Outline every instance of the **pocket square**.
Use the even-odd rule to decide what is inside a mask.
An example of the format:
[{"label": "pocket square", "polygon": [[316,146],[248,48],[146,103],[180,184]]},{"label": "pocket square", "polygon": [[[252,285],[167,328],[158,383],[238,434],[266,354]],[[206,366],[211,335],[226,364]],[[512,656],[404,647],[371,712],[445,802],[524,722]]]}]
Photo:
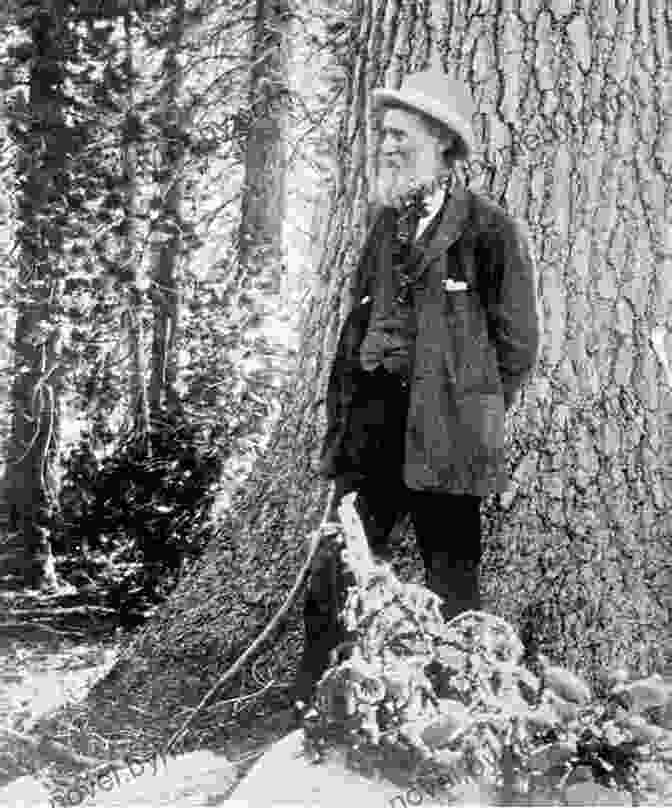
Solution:
[{"label": "pocket square", "polygon": [[468,284],[464,281],[456,281],[449,278],[443,281],[443,285],[446,292],[451,292],[464,291],[468,289]]}]

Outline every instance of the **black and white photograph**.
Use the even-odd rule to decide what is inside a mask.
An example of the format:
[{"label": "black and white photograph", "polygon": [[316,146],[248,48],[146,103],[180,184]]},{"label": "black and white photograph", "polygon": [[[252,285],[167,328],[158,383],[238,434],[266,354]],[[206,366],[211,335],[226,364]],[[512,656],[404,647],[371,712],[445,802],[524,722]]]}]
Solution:
[{"label": "black and white photograph", "polygon": [[0,808],[447,808],[451,806],[672,806],[672,8],[660,0],[0,0]]}]

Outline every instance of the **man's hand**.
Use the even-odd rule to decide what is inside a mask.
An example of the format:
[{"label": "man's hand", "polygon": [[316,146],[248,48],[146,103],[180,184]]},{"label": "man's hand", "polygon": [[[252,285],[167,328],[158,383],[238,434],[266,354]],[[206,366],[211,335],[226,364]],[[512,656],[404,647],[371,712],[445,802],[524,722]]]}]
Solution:
[{"label": "man's hand", "polygon": [[383,361],[384,368],[394,374],[406,377],[410,374],[410,366],[411,362],[410,353],[406,344],[390,350],[385,354]]},{"label": "man's hand", "polygon": [[409,332],[407,318],[403,316],[392,316],[376,322],[374,326],[370,328],[362,344],[360,351],[360,360],[363,368],[368,371],[373,371],[381,364],[390,372],[400,374],[405,373],[410,368],[410,357],[409,344],[412,336]]}]

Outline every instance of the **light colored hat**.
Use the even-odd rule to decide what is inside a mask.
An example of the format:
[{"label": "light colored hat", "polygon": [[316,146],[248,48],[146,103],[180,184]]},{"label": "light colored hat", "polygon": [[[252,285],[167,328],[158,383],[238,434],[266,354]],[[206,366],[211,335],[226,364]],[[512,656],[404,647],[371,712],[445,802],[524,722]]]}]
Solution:
[{"label": "light colored hat", "polygon": [[474,135],[471,123],[475,108],[470,93],[462,82],[452,79],[440,70],[435,68],[429,70],[416,72],[405,77],[399,90],[380,88],[373,91],[374,110],[386,107],[400,107],[421,112],[438,122],[444,125],[459,137],[459,157],[466,158],[474,147]]}]

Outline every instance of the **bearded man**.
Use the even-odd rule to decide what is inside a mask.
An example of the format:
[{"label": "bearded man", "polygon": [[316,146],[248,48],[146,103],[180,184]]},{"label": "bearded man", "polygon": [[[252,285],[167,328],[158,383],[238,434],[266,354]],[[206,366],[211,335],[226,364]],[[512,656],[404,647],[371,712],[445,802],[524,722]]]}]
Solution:
[{"label": "bearded man", "polygon": [[[348,492],[357,491],[356,505],[374,556],[389,557],[390,534],[408,514],[425,567],[427,585],[442,598],[445,618],[480,606],[478,569],[481,557],[481,498],[505,490],[504,415],[535,363],[539,337],[532,261],[519,228],[501,208],[457,183],[453,168],[473,150],[473,103],[465,86],[434,70],[408,76],[399,91],[379,90],[374,93],[375,109],[383,114],[377,194],[379,209],[367,238],[353,283],[354,305],[342,329],[327,392],[327,430],[322,453],[322,472],[334,481],[333,511],[326,518],[335,520],[339,501]],[[322,557],[312,574],[304,609],[306,644],[295,687],[295,699],[308,704],[315,684],[329,662],[329,651],[345,638],[338,614],[343,605],[346,581],[336,552]]]}]

